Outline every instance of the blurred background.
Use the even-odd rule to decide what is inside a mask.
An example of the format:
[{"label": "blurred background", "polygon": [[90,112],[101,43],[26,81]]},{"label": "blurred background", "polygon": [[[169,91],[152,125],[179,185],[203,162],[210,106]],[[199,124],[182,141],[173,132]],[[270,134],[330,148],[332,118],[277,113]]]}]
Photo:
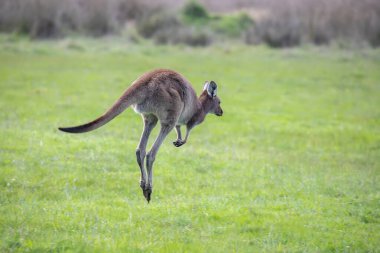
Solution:
[{"label": "blurred background", "polygon": [[238,0],[200,0],[196,1],[178,0],[160,0],[156,1],[138,0],[0,0],[0,32],[7,32],[29,36],[36,39],[47,39],[81,35],[92,36],[121,35],[136,43],[146,40],[150,40],[157,44],[186,44],[192,46],[205,46],[221,42],[236,41],[250,45],[265,44],[271,47],[291,47],[307,44],[325,45],[332,44],[344,47],[378,47],[380,43],[380,0]]}]

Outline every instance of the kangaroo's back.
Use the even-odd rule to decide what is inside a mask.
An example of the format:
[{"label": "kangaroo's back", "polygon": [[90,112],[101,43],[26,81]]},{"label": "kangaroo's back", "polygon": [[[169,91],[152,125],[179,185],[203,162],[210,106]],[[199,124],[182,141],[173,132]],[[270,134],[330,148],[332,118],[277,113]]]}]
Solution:
[{"label": "kangaroo's back", "polygon": [[175,107],[182,106],[181,112],[185,112],[185,115],[189,114],[193,111],[194,107],[193,105],[197,98],[194,90],[188,81],[181,75],[175,71],[164,69],[158,69],[144,74],[133,82],[118,100],[114,104],[110,109],[101,116],[91,122],[81,125],[72,127],[58,128],[62,131],[72,133],[81,133],[94,130],[102,126],[110,121],[121,113],[130,106],[133,106],[136,112],[143,113],[162,114],[163,111],[170,109],[170,107]]},{"label": "kangaroo's back", "polygon": [[174,71],[165,69],[158,69],[144,75],[136,81],[140,82],[144,87],[144,98],[141,102],[134,105],[133,106],[136,112],[143,113],[153,114],[160,118],[165,118],[166,112],[178,111],[180,113],[178,116],[180,122],[184,122],[193,115],[194,111],[199,107],[196,94],[190,83],[180,74]]}]

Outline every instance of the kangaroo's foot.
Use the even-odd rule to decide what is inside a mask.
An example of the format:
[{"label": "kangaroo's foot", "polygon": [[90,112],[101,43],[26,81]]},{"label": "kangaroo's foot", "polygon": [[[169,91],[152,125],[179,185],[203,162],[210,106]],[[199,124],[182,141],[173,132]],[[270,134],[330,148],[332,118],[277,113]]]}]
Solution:
[{"label": "kangaroo's foot", "polygon": [[147,200],[149,204],[151,194],[152,192],[152,187],[145,183],[145,181],[141,180],[140,183],[140,188],[142,189],[144,197],[147,199]]},{"label": "kangaroo's foot", "polygon": [[179,147],[186,143],[185,141],[178,139],[177,140],[173,142],[173,145],[177,147]]},{"label": "kangaroo's foot", "polygon": [[148,202],[149,203],[151,198],[152,188],[152,186],[148,184],[147,184],[143,187],[141,187],[143,191],[143,194],[146,199]]}]

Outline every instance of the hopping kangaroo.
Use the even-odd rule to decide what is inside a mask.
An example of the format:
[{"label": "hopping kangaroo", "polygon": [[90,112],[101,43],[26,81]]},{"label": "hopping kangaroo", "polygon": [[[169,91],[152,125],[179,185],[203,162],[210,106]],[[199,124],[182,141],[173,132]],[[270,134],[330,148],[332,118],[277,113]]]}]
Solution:
[{"label": "hopping kangaroo", "polygon": [[[144,122],[144,127],[139,144],[136,151],[137,162],[141,171],[141,177],[140,186],[147,201],[150,201],[152,190],[152,170],[156,155],[161,144],[170,131],[175,127],[177,134],[177,140],[173,142],[174,146],[179,147],[187,142],[191,129],[202,122],[205,118],[206,114],[211,113],[221,117],[223,112],[220,106],[220,99],[216,96],[217,86],[214,81],[206,82],[202,93],[198,99],[190,83],[181,75],[175,71],[160,69],[145,74],[132,83],[130,87],[123,94],[108,111],[98,118],[86,124],[73,127],[59,128],[62,131],[72,133],[81,133],[91,131],[102,126],[124,111],[127,107],[132,106],[136,112],[141,114]],[[152,130],[156,125],[159,120],[161,128],[158,136],[149,152],[146,154],[146,148],[149,136]],[[186,134],[184,140],[182,137],[180,127],[182,125],[186,125]],[[146,171],[144,164],[145,157],[146,159]]]}]

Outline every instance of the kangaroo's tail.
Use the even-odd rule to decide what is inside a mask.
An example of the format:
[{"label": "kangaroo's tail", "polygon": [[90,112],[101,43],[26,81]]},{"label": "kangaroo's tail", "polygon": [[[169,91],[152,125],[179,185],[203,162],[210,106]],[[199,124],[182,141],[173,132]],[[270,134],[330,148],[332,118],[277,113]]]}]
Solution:
[{"label": "kangaroo's tail", "polygon": [[82,133],[91,131],[96,129],[104,125],[123,112],[126,108],[135,103],[135,97],[130,94],[129,90],[127,90],[124,95],[118,99],[115,103],[108,111],[98,118],[88,123],[82,125],[71,127],[59,127],[58,129],[65,132],[72,133]]}]

